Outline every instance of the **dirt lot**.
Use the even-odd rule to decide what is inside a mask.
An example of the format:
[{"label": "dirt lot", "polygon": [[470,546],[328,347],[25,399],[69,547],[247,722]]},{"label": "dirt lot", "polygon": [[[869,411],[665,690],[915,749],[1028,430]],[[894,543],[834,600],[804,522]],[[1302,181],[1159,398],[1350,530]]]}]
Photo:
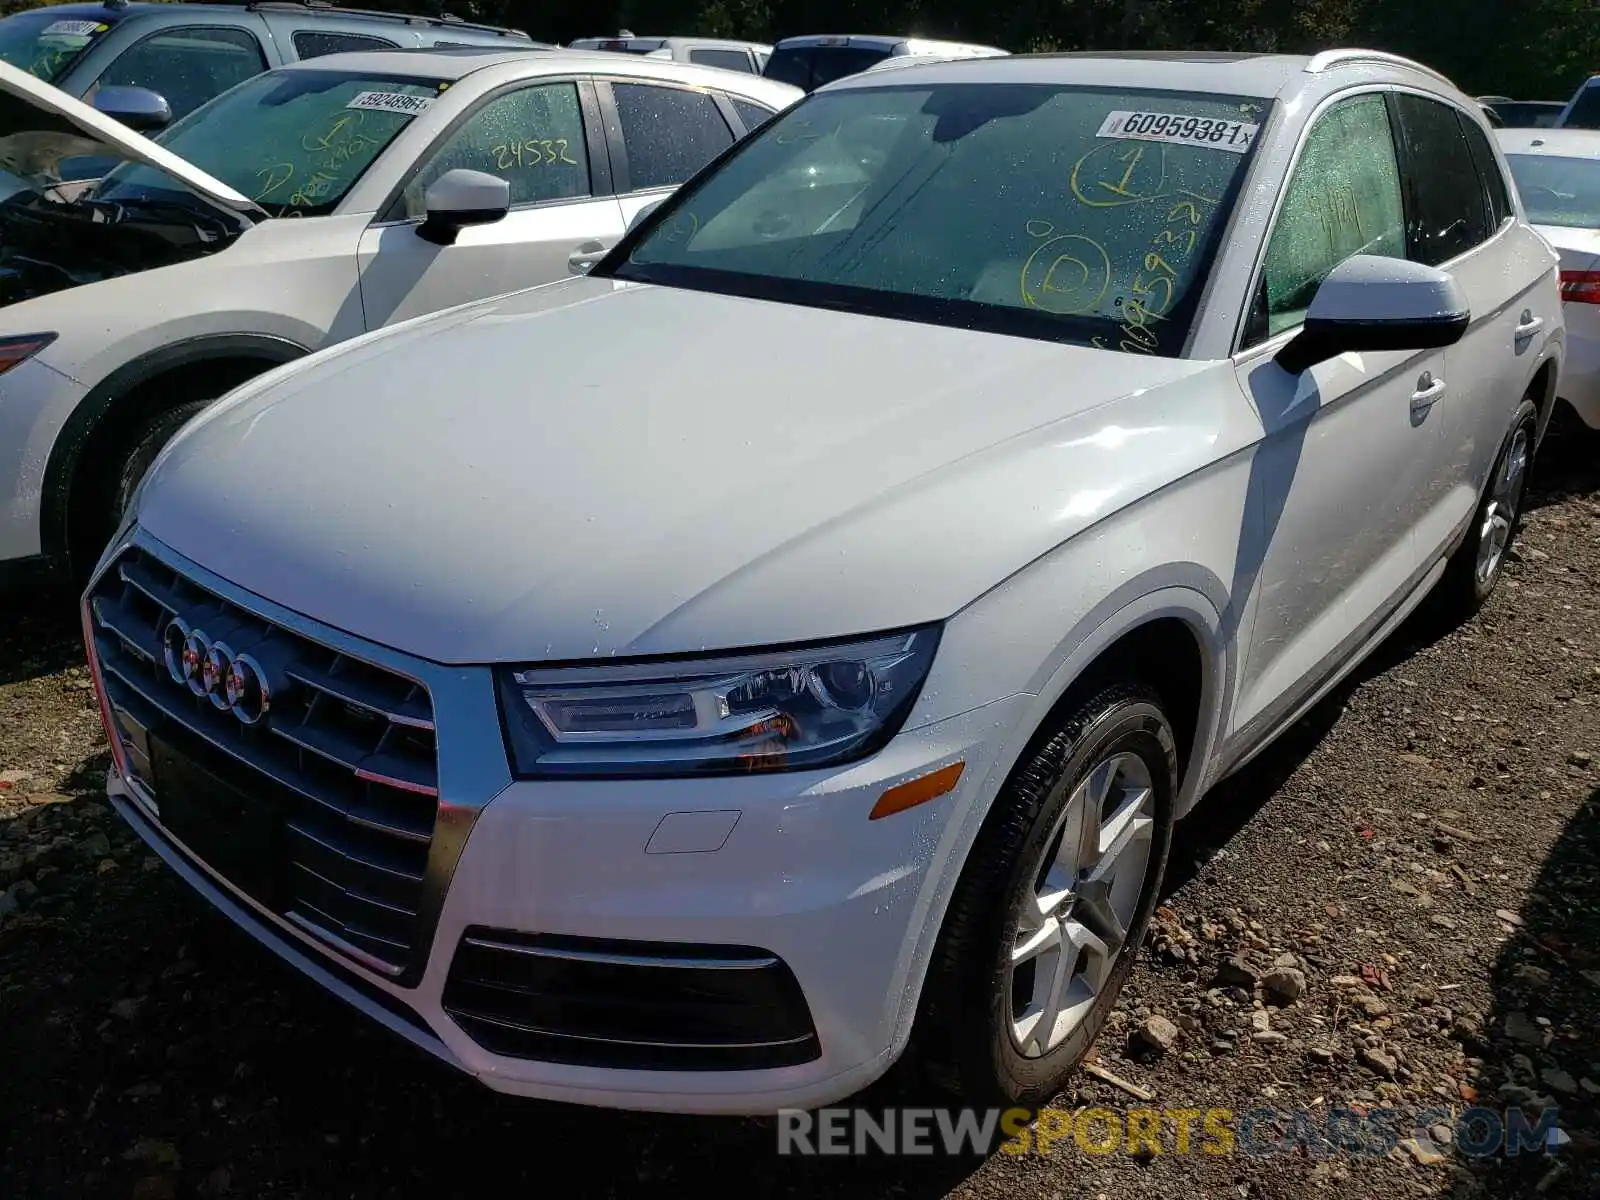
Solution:
[{"label": "dirt lot", "polygon": [[[1278,1126],[1258,1125],[1251,1143],[1294,1130],[1292,1111],[1396,1109],[1406,1138],[1419,1110],[1558,1106],[1566,1143],[1553,1152],[1476,1158],[1423,1137],[1386,1155],[1199,1154],[1089,1155],[1067,1138],[1049,1155],[995,1156],[986,1163],[777,1159],[771,1124],[615,1115],[502,1100],[445,1072],[299,982],[245,939],[222,928],[129,835],[98,796],[105,760],[70,604],[42,601],[0,615],[0,1197],[348,1196],[532,1194],[555,1181],[562,1196],[704,1195],[729,1182],[770,1196],[1041,1198],[1400,1196],[1589,1197],[1600,1195],[1600,648],[1594,613],[1600,573],[1600,474],[1593,442],[1565,435],[1546,445],[1517,562],[1485,614],[1452,632],[1413,622],[1363,672],[1243,776],[1219,789],[1180,833],[1167,900],[1098,1061],[1169,1108],[1277,1109]],[[1138,1101],[1086,1075],[1063,1105],[1121,1107]]]}]

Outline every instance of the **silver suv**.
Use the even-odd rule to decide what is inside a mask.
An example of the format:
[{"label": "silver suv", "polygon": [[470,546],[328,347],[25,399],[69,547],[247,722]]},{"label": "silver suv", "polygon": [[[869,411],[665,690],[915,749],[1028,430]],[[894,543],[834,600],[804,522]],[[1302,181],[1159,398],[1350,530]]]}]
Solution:
[{"label": "silver suv", "polygon": [[28,10],[0,19],[0,60],[45,80],[70,95],[93,102],[96,91],[105,87],[139,87],[160,94],[168,104],[166,119],[174,121],[241,81],[282,64],[347,51],[431,47],[493,46],[507,49],[536,47],[525,32],[454,19],[268,0],[243,3],[132,3],[127,0],[107,0],[102,4],[63,4]]}]

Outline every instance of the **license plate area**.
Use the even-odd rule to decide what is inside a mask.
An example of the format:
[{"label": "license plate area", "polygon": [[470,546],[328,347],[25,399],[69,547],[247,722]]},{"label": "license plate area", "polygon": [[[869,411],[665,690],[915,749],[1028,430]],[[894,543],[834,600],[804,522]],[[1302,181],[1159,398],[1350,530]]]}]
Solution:
[{"label": "license plate area", "polygon": [[162,825],[204,863],[243,892],[275,911],[282,911],[284,887],[284,823],[282,811],[265,792],[256,796],[225,781],[216,773],[168,743],[152,736],[149,742],[155,796]]}]

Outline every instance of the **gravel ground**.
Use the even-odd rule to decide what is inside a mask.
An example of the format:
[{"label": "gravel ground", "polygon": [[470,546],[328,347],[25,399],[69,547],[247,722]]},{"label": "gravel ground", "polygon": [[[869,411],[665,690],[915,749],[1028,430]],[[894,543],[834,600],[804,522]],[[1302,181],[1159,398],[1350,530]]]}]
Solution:
[{"label": "gravel ground", "polygon": [[[1590,439],[1562,433],[1545,446],[1518,554],[1499,593],[1479,618],[1449,633],[1415,620],[1344,688],[1245,773],[1217,790],[1179,833],[1166,903],[1098,1055],[1098,1064],[1170,1108],[1278,1109],[1290,1135],[1292,1110],[1398,1110],[1404,1138],[1421,1109],[1559,1105],[1566,1143],[1555,1152],[1474,1158],[1423,1135],[1383,1156],[1179,1153],[1090,1155],[1066,1139],[1049,1156],[996,1154],[986,1162],[778,1159],[771,1123],[616,1115],[501,1099],[446,1072],[314,991],[208,913],[124,829],[98,795],[106,761],[70,602],[42,599],[0,614],[0,1197],[460,1197],[559,1180],[564,1196],[703,1194],[725,1180],[780,1196],[1084,1198],[1372,1196],[1592,1197],[1600,1194],[1600,650],[1594,615],[1600,568],[1600,476]],[[1060,1104],[1115,1108],[1140,1102],[1087,1074]]]}]

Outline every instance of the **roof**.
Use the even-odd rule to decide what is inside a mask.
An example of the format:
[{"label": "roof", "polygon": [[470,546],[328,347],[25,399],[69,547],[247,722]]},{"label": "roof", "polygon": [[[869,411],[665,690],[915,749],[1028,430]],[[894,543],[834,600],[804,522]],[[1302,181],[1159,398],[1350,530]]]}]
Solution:
[{"label": "roof", "polygon": [[240,11],[250,9],[273,13],[284,13],[310,20],[324,19],[425,25],[434,29],[455,29],[463,33],[496,34],[527,40],[526,32],[446,16],[400,12],[377,7],[366,9],[343,7],[322,0],[312,3],[301,0],[239,0],[233,3],[184,0],[174,3],[131,0],[115,6],[104,3],[67,3],[22,11],[54,14],[63,18],[91,18],[111,24],[133,17],[152,16],[167,18],[176,23],[200,14],[210,17],[236,17]]},{"label": "roof", "polygon": [[1568,128],[1497,129],[1494,133],[1504,153],[1566,157],[1600,157],[1600,130]]},{"label": "roof", "polygon": [[1194,51],[1113,51],[1028,54],[934,61],[891,72],[870,72],[841,79],[818,90],[841,90],[865,86],[903,86],[913,78],[919,83],[952,83],[971,82],[1071,84],[1171,91],[1192,91],[1269,98],[1330,78],[1340,71],[1360,70],[1365,77],[1415,81],[1419,75],[1428,77],[1435,86],[1451,87],[1448,80],[1422,65],[1376,51],[1349,50],[1324,52],[1315,56]]},{"label": "roof", "polygon": [[[673,80],[759,98],[769,95],[775,103],[785,103],[799,95],[799,90],[757,75],[665,59],[608,52],[552,48],[487,46],[344,52],[283,65],[278,71],[311,71],[332,69],[455,81],[480,71],[509,66],[525,67],[528,74],[587,74]],[[505,73],[514,78],[518,72]]]}]

